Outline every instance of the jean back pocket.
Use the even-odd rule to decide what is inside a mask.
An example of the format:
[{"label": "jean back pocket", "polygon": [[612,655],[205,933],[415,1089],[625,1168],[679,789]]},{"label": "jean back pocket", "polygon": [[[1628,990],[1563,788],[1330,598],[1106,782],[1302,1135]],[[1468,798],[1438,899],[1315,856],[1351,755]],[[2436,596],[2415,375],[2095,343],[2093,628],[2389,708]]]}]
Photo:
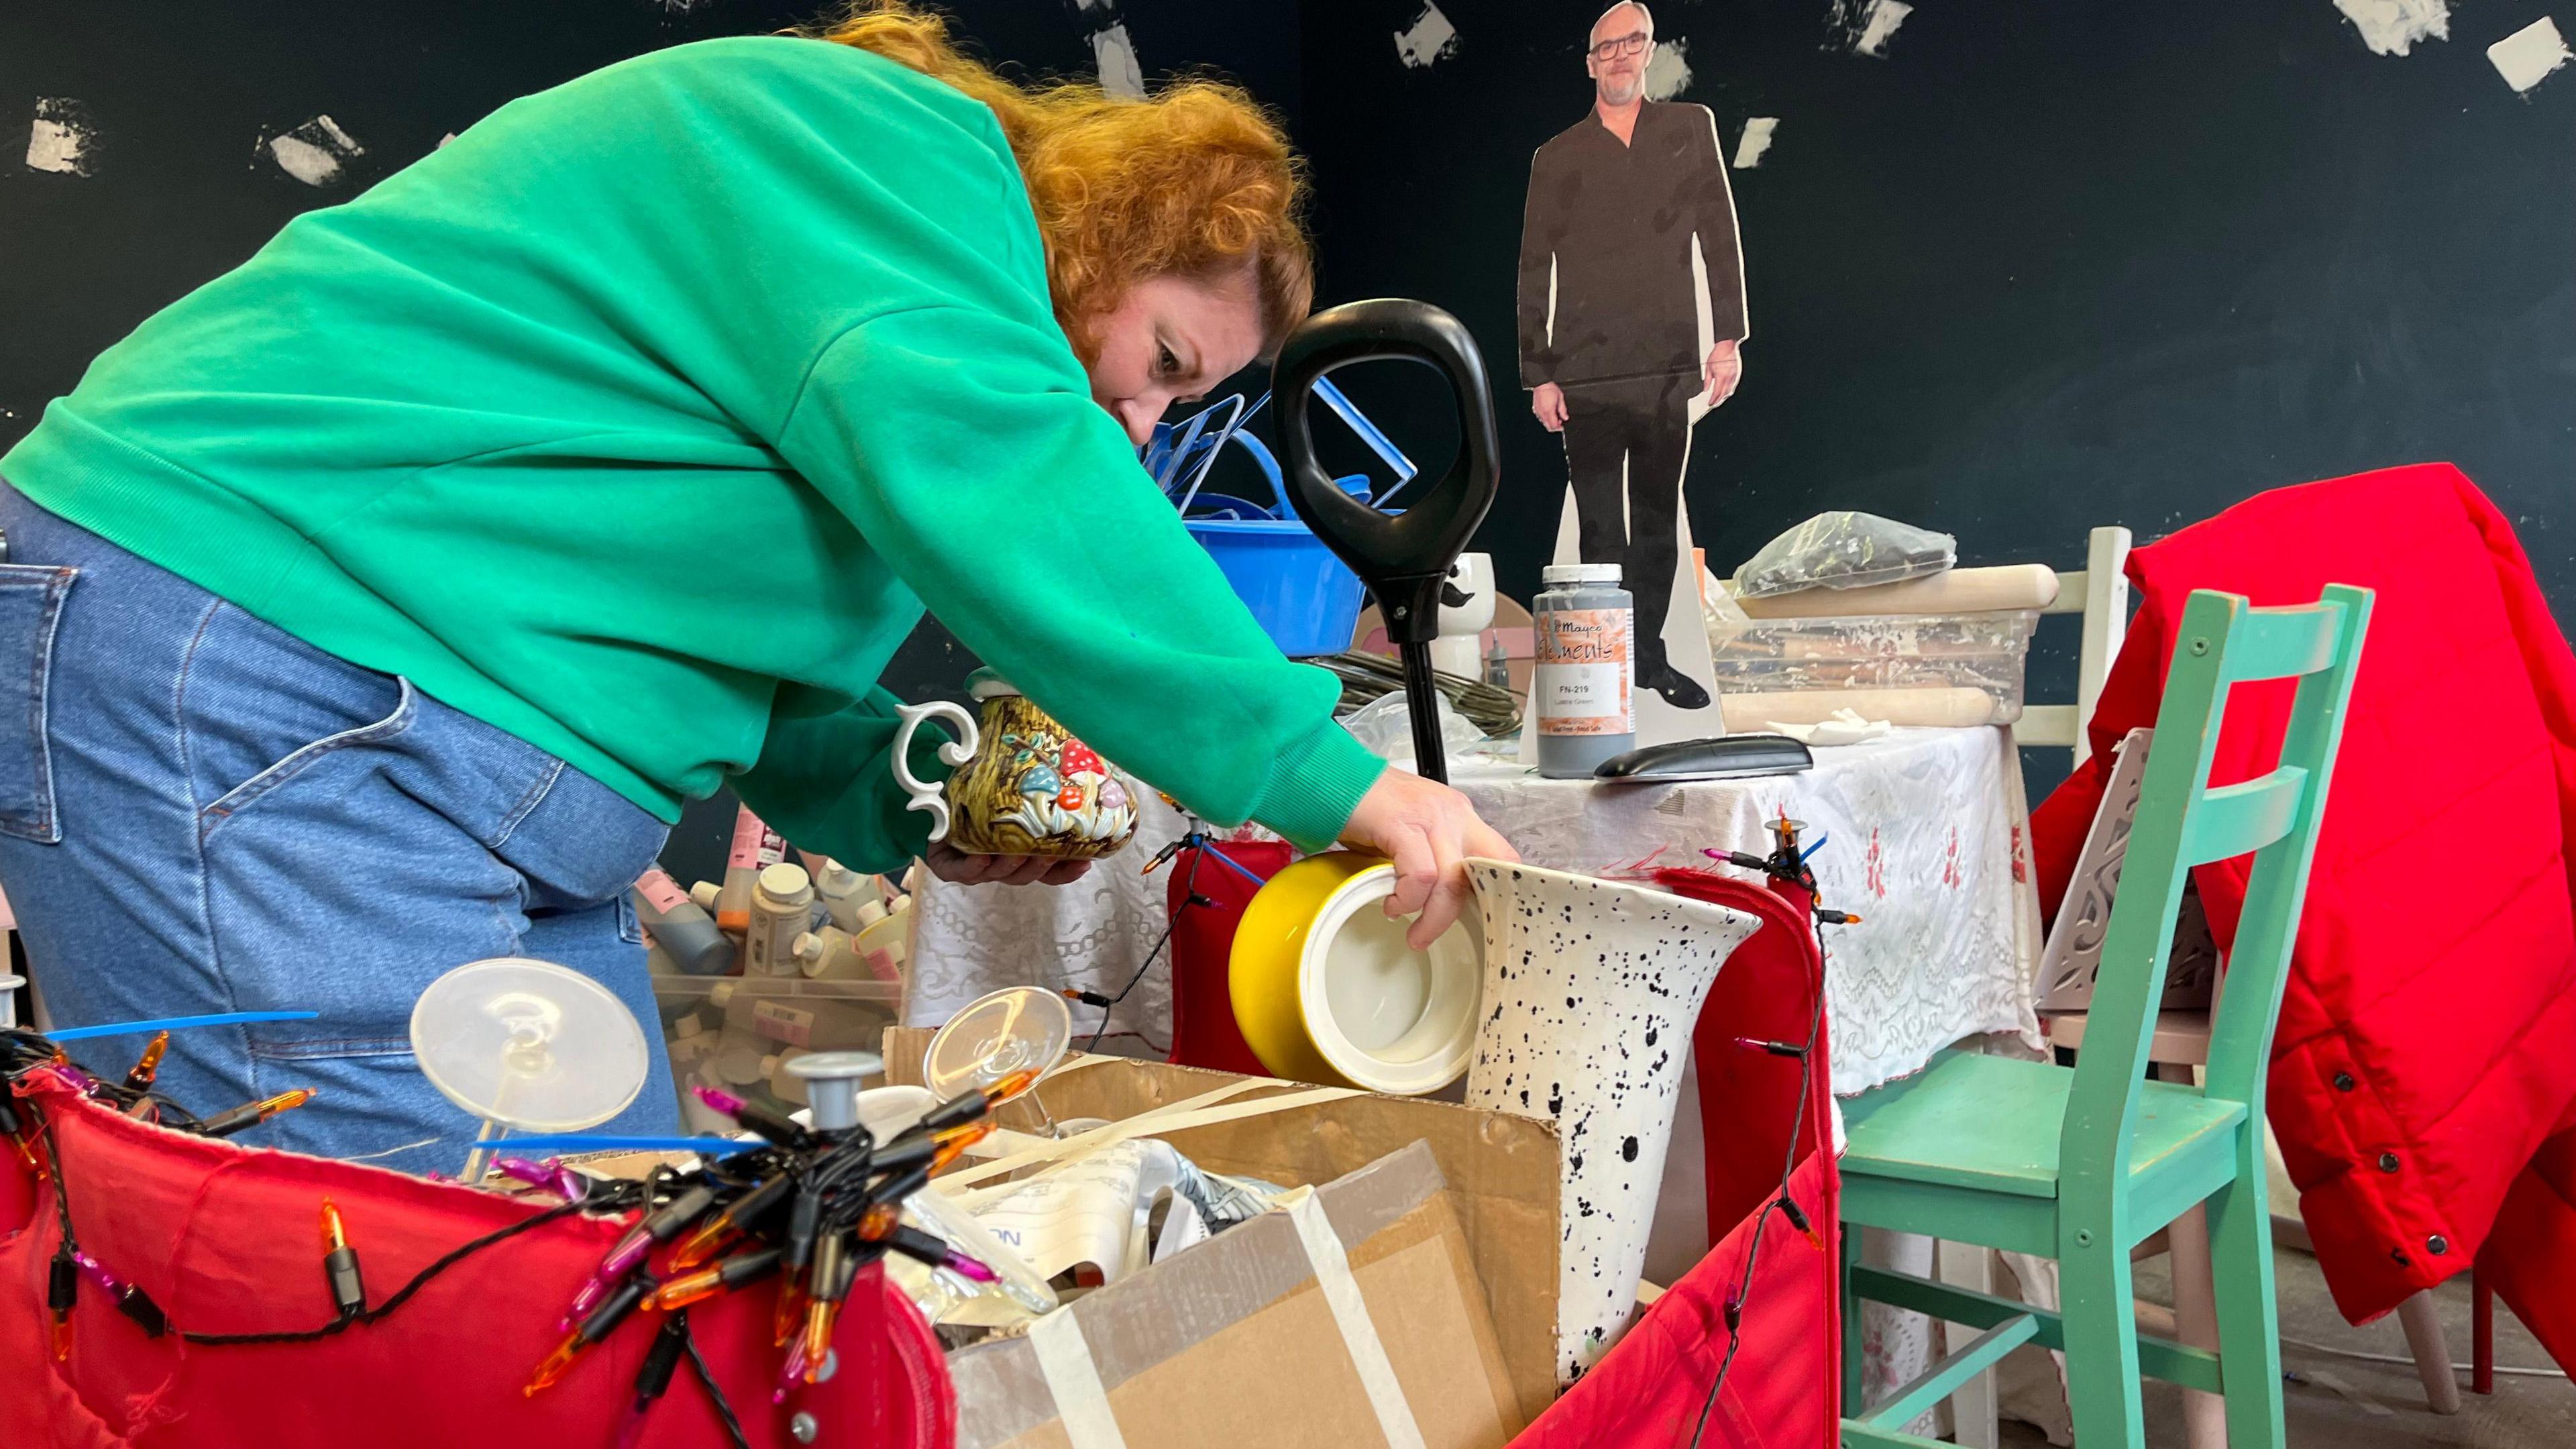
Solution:
[{"label": "jean back pocket", "polygon": [[79,571],[71,567],[0,564],[0,832],[50,844],[61,840],[51,769],[47,705],[53,647],[64,600]]}]

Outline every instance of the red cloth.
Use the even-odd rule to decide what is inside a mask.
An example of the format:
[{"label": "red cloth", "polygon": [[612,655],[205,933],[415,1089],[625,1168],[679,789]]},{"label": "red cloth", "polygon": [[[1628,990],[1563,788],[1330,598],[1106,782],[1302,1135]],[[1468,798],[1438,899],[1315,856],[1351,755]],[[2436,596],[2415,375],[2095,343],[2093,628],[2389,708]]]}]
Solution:
[{"label": "red cloth", "polygon": [[[313,1343],[232,1346],[149,1338],[89,1279],[81,1284],[71,1359],[58,1366],[48,1349],[47,1270],[59,1236],[51,1183],[33,1188],[22,1159],[0,1153],[0,1203],[20,1215],[1,1219],[0,1248],[0,1439],[15,1449],[346,1449],[446,1449],[465,1444],[606,1445],[617,1441],[656,1316],[642,1313],[590,1352],[555,1386],[531,1399],[521,1387],[558,1341],[559,1310],[633,1218],[565,1218],[461,1260],[389,1316]],[[341,1209],[373,1303],[458,1245],[533,1214],[527,1203],[376,1169],[187,1137],[128,1120],[39,1077],[33,1100],[52,1122],[80,1248],[150,1295],[175,1323],[204,1334],[316,1328],[331,1318],[317,1222],[325,1194]],[[691,1309],[693,1331],[754,1446],[791,1446],[785,1418],[799,1407],[816,1415],[829,1442],[945,1449],[953,1442],[954,1403],[937,1341],[909,1304],[872,1274],[852,1290],[834,1340],[843,1365],[833,1378],[773,1407],[772,1288],[764,1284]],[[645,1449],[724,1443],[710,1399],[685,1365],[646,1422]]]},{"label": "red cloth", "polygon": [[[1824,1023],[1810,1013],[1822,972],[1803,897],[1696,871],[1684,893],[1754,913],[1765,923],[1724,965],[1694,1033],[1706,1131],[1711,1222],[1735,1224],[1713,1250],[1661,1297],[1607,1355],[1514,1441],[1514,1449],[1678,1449],[1690,1443],[1708,1406],[1703,1449],[1834,1449],[1839,1442],[1838,1177],[1830,1154],[1814,1150],[1831,1129]],[[1713,1408],[1708,1391],[1732,1339],[1724,1307],[1744,1277],[1757,1221],[1779,1191],[1789,1145],[1784,1129],[1796,1131],[1800,1156],[1789,1189],[1814,1232],[1805,1233],[1779,1211],[1762,1227],[1759,1257],[1742,1301],[1741,1344]],[[1806,1096],[1800,1100],[1798,1062],[1737,1046],[1735,1040],[1805,1041],[1812,1018],[1817,1034]]]},{"label": "red cloth", "polygon": [[[1167,906],[1175,915],[1171,945],[1173,1033],[1168,1062],[1258,1077],[1272,1075],[1242,1039],[1234,1014],[1229,985],[1232,941],[1258,884],[1193,848],[1181,851],[1168,867]],[[1295,852],[1286,842],[1216,842],[1212,849],[1265,881],[1286,867]],[[1182,909],[1183,895],[1191,889],[1209,904]]]},{"label": "red cloth", "polygon": [[[2329,1285],[2347,1319],[2361,1323],[2477,1262],[2562,1365],[2576,1364],[2576,1142],[2576,938],[2566,840],[2576,812],[2576,663],[2507,521],[2456,467],[2428,463],[2269,492],[2130,555],[2128,571],[2142,604],[2091,722],[2092,759],[2033,815],[2043,901],[2057,902],[2105,784],[2112,742],[2154,718],[2188,591],[2219,588],[2267,606],[2313,601],[2328,582],[2367,586],[2378,593],[2323,824],[2269,1076],[2269,1110]],[[2276,763],[2292,689],[2278,682],[2233,692],[2212,782],[2240,781]],[[2222,948],[2241,909],[2251,858],[2199,867],[2195,880]]]}]

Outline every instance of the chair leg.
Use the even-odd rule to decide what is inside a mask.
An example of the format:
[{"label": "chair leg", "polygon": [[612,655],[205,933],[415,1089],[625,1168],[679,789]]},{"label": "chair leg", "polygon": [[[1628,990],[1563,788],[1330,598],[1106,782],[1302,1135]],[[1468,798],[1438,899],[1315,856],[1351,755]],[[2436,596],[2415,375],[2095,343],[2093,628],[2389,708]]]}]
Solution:
[{"label": "chair leg", "polygon": [[[2219,1346],[2208,1224],[2205,1208],[2196,1206],[2171,1223],[2167,1231],[2178,1341],[2193,1347],[2216,1350]],[[2224,1398],[2192,1388],[2183,1391],[2187,1449],[2225,1449],[2228,1444]],[[2153,1069],[2158,1078],[2186,1085],[2192,1083],[2192,1067],[2176,1063],[2157,1063]]]},{"label": "chair leg", "polygon": [[1862,1301],[1854,1291],[1852,1269],[1859,1256],[1860,1226],[1845,1222],[1840,1232],[1841,1266],[1839,1275],[1842,1355],[1841,1371],[1842,1387],[1841,1415],[1846,1418],[1860,1416],[1866,1407],[1862,1400],[1863,1382]]},{"label": "chair leg", "polygon": [[2258,1117],[2252,1129],[2239,1130],[2238,1177],[2205,1202],[2217,1296],[2220,1359],[2226,1421],[2232,1449],[2283,1449],[2286,1437],[2270,1224]]},{"label": "chair leg", "polygon": [[[1950,1400],[1954,1430],[1953,1441],[1962,1449],[1998,1449],[2000,1433],[1995,1371],[1988,1368],[1960,1387]],[[1990,1251],[1984,1246],[1943,1240],[1935,1244],[1937,1280],[1983,1293],[1994,1291]],[[1942,1353],[1952,1353],[1974,1335],[1957,1324],[1940,1324]]]},{"label": "chair leg", "polygon": [[2397,1312],[2433,1413],[2442,1415],[2459,1414],[2462,1402],[2456,1374],[2434,1296],[2430,1290],[2418,1292],[2402,1302]]},{"label": "chair leg", "polygon": [[2105,1212],[2100,1223],[2080,1229],[2072,1219],[2061,1225],[2061,1241],[2068,1249],[2059,1259],[2067,1388],[2075,1441],[2086,1449],[2140,1449],[2144,1442],[2132,1272],[2127,1252],[2117,1246]]},{"label": "chair leg", "polygon": [[[2170,1229],[2170,1263],[2178,1338],[2183,1344],[2214,1351],[2220,1347],[2209,1229],[2205,1207],[2196,1206],[2175,1220]],[[2190,1388],[2183,1391],[2187,1449],[2228,1449],[2225,1404],[2222,1396]]]}]

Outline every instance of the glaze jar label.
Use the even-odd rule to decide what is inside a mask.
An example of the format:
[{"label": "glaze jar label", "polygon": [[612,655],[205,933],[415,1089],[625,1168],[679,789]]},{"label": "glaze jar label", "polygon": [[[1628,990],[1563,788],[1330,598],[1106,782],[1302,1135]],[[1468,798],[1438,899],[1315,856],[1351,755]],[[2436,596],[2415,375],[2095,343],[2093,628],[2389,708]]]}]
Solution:
[{"label": "glaze jar label", "polygon": [[1565,609],[1546,611],[1535,620],[1535,674],[1533,685],[1540,733],[1554,735],[1623,735],[1635,732],[1632,690],[1631,610],[1623,609]]}]

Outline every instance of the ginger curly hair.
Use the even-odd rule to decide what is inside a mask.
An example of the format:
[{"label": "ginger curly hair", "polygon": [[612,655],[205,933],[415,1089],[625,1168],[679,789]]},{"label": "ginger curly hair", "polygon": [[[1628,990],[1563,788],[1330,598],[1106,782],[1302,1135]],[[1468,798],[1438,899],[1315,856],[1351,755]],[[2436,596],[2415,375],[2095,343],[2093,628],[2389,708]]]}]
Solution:
[{"label": "ginger curly hair", "polygon": [[1094,83],[1053,79],[1020,84],[960,50],[942,17],[903,0],[864,0],[801,34],[866,50],[940,80],[992,109],[1018,162],[1044,244],[1052,304],[1059,322],[1086,362],[1093,360],[1092,325],[1140,281],[1162,276],[1221,279],[1248,275],[1258,296],[1265,357],[1308,314],[1313,294],[1312,250],[1302,222],[1304,170],[1276,120],[1238,87],[1204,79],[1176,80],[1146,100],[1111,97]]}]

